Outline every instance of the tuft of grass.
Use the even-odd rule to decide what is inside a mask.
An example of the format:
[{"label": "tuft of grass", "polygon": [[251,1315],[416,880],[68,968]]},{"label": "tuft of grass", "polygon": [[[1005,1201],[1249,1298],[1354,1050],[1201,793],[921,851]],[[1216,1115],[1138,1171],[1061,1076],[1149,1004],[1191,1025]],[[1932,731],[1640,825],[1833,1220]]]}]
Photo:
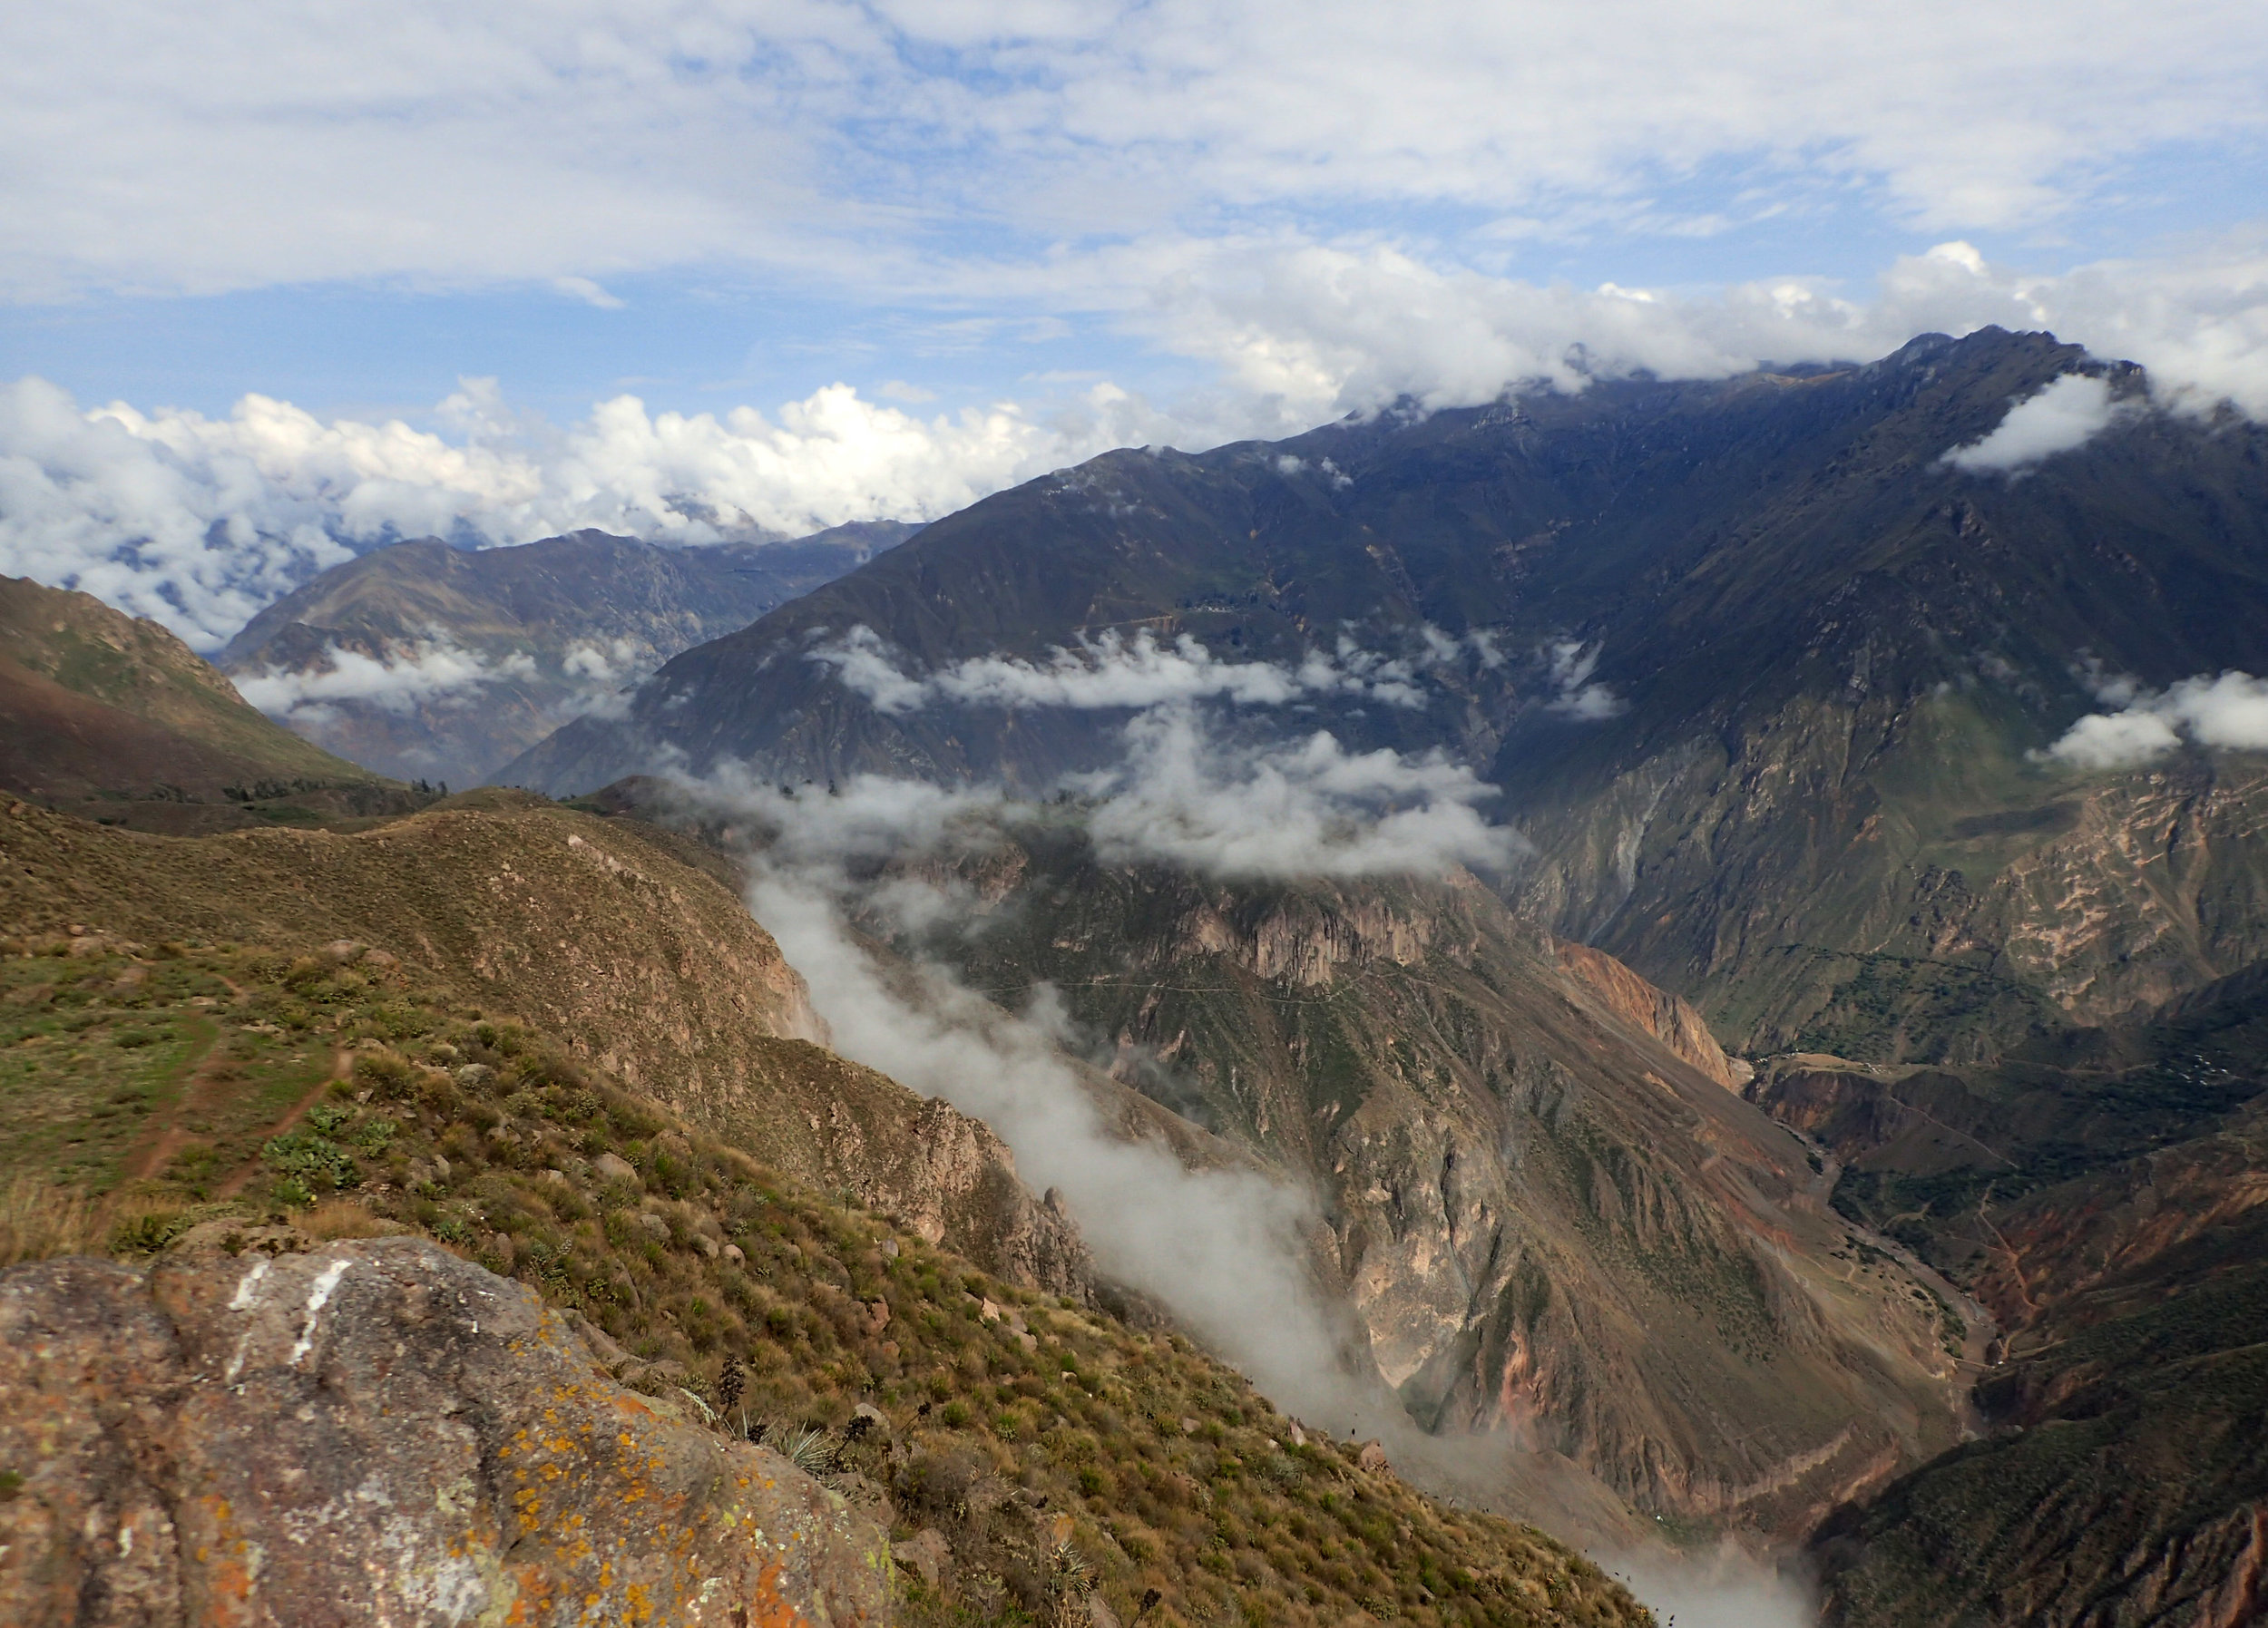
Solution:
[{"label": "tuft of grass", "polygon": [[83,1193],[69,1189],[59,1190],[29,1174],[19,1174],[0,1189],[0,1268],[67,1255],[98,1253],[101,1232],[92,1204]]}]

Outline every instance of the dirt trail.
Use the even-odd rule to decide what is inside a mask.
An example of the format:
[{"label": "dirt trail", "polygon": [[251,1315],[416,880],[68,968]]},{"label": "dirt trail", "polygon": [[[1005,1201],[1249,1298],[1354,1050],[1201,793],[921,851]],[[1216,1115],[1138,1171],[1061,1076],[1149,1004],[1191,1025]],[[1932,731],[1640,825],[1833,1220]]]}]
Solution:
[{"label": "dirt trail", "polygon": [[176,1087],[164,1116],[149,1127],[122,1159],[119,1188],[134,1180],[149,1178],[162,1169],[190,1137],[181,1122],[207,1082],[207,1067],[212,1060],[222,1031],[209,1017],[202,1019],[208,1032],[193,1036],[191,1048],[183,1058]]},{"label": "dirt trail", "polygon": [[[288,1133],[321,1100],[335,1081],[348,1077],[352,1054],[343,1047],[334,1051],[330,1072],[260,1135],[261,1141]],[[240,1192],[261,1169],[260,1158],[255,1155],[215,1189],[215,1198],[230,1198]]]}]

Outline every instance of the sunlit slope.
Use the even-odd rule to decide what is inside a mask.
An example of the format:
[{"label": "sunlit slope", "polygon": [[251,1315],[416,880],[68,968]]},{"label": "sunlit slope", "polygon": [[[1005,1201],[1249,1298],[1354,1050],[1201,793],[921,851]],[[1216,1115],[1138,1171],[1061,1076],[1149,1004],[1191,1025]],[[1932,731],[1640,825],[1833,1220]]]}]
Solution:
[{"label": "sunlit slope", "polygon": [[1221,883],[1152,868],[1098,864],[1069,818],[962,865],[975,919],[903,943],[954,963],[969,983],[1013,1009],[1046,987],[1062,999],[1080,1040],[1120,1078],[1288,1173],[1317,1193],[1330,1236],[1327,1272],[1364,1330],[1375,1366],[1424,1425],[1563,1453],[1651,1516],[1800,1533],[1833,1506],[1951,1443],[1956,1424],[1949,1317],[1879,1253],[1856,1248],[1804,1146],[1703,1069],[1730,1072],[1714,1044],[1656,1016],[1675,1007],[1566,970],[1553,947],[1476,882]]},{"label": "sunlit slope", "polygon": [[16,933],[85,931],[152,946],[175,937],[269,946],[353,939],[427,969],[483,1010],[537,1022],[614,1077],[808,1182],[858,1194],[992,1267],[1055,1287],[1077,1282],[1084,1269],[1063,1225],[1019,1184],[1006,1149],[980,1124],[824,1050],[799,979],[726,884],[698,866],[703,852],[652,829],[552,808],[527,796],[491,791],[354,833],[273,830],[190,840],[104,829],[23,804],[0,828],[0,912]]},{"label": "sunlit slope", "polygon": [[[293,792],[375,795],[385,790],[377,775],[301,740],[248,706],[227,679],[153,620],[126,617],[88,594],[44,586],[28,579],[0,578],[0,786],[55,803],[211,804],[217,817],[247,802]],[[122,819],[132,810],[100,808],[91,811]]]}]

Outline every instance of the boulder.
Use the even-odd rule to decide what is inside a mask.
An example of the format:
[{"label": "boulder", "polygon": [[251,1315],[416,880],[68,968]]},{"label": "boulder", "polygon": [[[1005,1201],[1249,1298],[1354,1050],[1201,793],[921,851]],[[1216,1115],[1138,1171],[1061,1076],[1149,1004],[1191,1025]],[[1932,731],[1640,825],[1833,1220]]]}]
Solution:
[{"label": "boulder", "polygon": [[891,1556],[900,1565],[911,1567],[928,1586],[935,1587],[950,1558],[950,1551],[943,1535],[934,1528],[923,1528],[914,1538],[891,1545]]},{"label": "boulder", "polygon": [[637,1184],[640,1179],[635,1167],[618,1155],[610,1151],[601,1153],[594,1162],[593,1167],[601,1182],[623,1182]]},{"label": "boulder", "polygon": [[104,1261],[56,1260],[0,1272],[0,1464],[18,1472],[0,1506],[0,1620],[16,1628],[124,1623],[334,1628],[387,1622],[429,1628],[474,1622],[870,1624],[890,1617],[885,1532],[773,1452],[670,1419],[606,1378],[582,1337],[524,1286],[495,1277],[420,1238],[333,1243],[298,1253],[174,1253],[144,1275]]}]

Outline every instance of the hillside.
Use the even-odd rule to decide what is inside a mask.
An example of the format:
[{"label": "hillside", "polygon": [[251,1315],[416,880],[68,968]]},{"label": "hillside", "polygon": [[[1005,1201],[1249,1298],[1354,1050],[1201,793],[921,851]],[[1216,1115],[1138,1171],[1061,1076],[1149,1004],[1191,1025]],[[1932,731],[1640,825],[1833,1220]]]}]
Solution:
[{"label": "hillside", "polygon": [[[789,781],[872,770],[948,782],[994,779],[1033,791],[1114,759],[1120,711],[923,687],[986,657],[1037,661],[1109,634],[1192,639],[1214,664],[1333,662],[1292,712],[1241,707],[1246,733],[1330,727],[1349,748],[1444,749],[1484,769],[1541,853],[1516,886],[1522,907],[1561,937],[1599,947],[1692,1002],[1743,1052],[1821,1048],[1878,1059],[1983,1058],[2045,1021],[2095,1020],[2199,986],[2263,956],[2262,776],[2256,756],[2187,745],[2146,768],[2088,770],[2035,759],[2120,679],[2146,690],[2204,674],[2268,671],[2268,430],[2142,409],[2144,378],[2043,336],[1985,329],[1958,341],[1926,336],[1878,363],[1689,384],[1630,379],[1433,414],[1387,413],[1276,444],[1112,453],[979,502],[852,574],[667,665],[620,718],[573,725],[505,771],[506,778],[565,795],[678,755],[697,772],[729,760]],[[2017,401],[2074,369],[2097,375],[2126,408],[2109,430],[2018,479],[1961,472],[1942,454],[1987,435]],[[855,661],[843,637],[863,625],[875,641]]]},{"label": "hillside", "polygon": [[402,789],[283,730],[249,706],[228,681],[156,621],[126,617],[90,595],[0,576],[0,788],[108,821],[181,829],[210,829],[273,819],[396,812],[406,807]]},{"label": "hillside", "polygon": [[863,522],[790,541],[668,548],[590,531],[516,546],[467,551],[430,538],[379,549],[329,570],[260,611],[214,658],[279,720],[330,749],[393,775],[470,785],[572,717],[613,705],[616,695],[685,648],[727,634],[894,545],[917,528],[895,522]]},{"label": "hillside", "polygon": [[1768,1061],[1751,1091],[1838,1162],[1835,1203],[1928,1257],[1987,1306],[2002,1331],[1976,1396],[1989,1434],[1830,1521],[1816,1539],[1837,1623],[1888,1628],[1970,1620],[2233,1624],[2255,1619],[2268,1589],[2257,1534],[2268,1485],[2268,1374],[2258,1348],[2268,1292],[2268,1000],[2258,968],[2137,1020],[2033,1043],[1990,1067],[1870,1067],[1820,1055]]},{"label": "hillside", "polygon": [[1943,1310],[1832,1212],[1804,1145],[1725,1087],[1735,1071],[1688,1011],[1603,956],[1549,945],[1476,882],[1227,884],[1163,869],[1100,863],[1068,815],[983,847],[959,866],[974,909],[900,945],[944,960],[1001,1004],[1018,1009],[1042,986],[1060,997],[1076,1040],[1123,1080],[1316,1192],[1329,1229],[1320,1269],[1355,1316],[1375,1369],[1427,1429],[1559,1453],[1641,1512],[1692,1534],[1755,1529],[1798,1536],[1831,1508],[1954,1441],[1958,1336]]},{"label": "hillside", "polygon": [[[564,1011],[561,1032],[498,1017],[480,963],[459,959],[447,886],[404,902],[390,922],[341,892],[375,941],[337,938],[301,883],[406,855],[475,878],[541,874],[567,837],[655,875],[667,848],[618,823],[509,807],[502,814],[445,809],[350,837],[263,833],[186,843],[95,829],[23,806],[1,823],[15,891],[0,905],[0,1012],[12,1131],[0,1151],[9,1186],[0,1262],[101,1243],[191,1282],[201,1252],[273,1256],[279,1275],[327,1241],[410,1231],[528,1286],[576,1331],[609,1379],[644,1392],[640,1414],[759,1438],[891,1531],[901,1622],[1046,1621],[1341,1623],[1357,1613],[1427,1623],[1638,1625],[1651,1619],[1598,1569],[1532,1529],[1437,1504],[1350,1443],[1307,1432],[1178,1336],[1136,1331],[1072,1299],[982,1269],[897,1215],[770,1165],[797,1154],[801,1110],[824,1107],[816,1092],[717,1135],[592,1060],[609,1029],[604,1007]],[[11,1478],[0,1512],[11,1555],[44,1552],[60,1477],[47,1467]],[[615,872],[595,886],[552,885],[582,899],[593,944],[663,907],[605,908]],[[467,1496],[510,1523],[543,1497],[482,1465]],[[229,930],[262,929],[240,942],[213,936],[250,872],[230,859],[249,849],[275,879]],[[44,1185],[53,1173],[100,1199],[92,1217]],[[590,1468],[575,1452],[546,1443],[566,1487]],[[169,921],[161,887],[210,881]],[[662,1042],[629,1035],[613,1055],[659,1058]],[[611,1506],[590,1514],[592,1537],[616,1541]],[[699,911],[684,868],[675,931]],[[488,848],[466,843],[464,824],[496,824]],[[762,934],[749,923],[740,949],[753,965]]]},{"label": "hillside", "polygon": [[429,970],[481,1009],[545,1025],[592,1062],[717,1133],[763,1149],[769,1163],[826,1190],[848,1189],[996,1271],[1060,1291],[1080,1287],[1085,1268],[1065,1224],[1020,1184],[1006,1148],[981,1124],[823,1050],[799,979],[727,886],[687,861],[699,851],[631,823],[597,821],[515,794],[482,793],[356,833],[271,830],[191,842],[99,828],[20,804],[0,825],[0,917],[12,931],[153,944],[185,934],[208,941],[301,945],[350,938]]}]

